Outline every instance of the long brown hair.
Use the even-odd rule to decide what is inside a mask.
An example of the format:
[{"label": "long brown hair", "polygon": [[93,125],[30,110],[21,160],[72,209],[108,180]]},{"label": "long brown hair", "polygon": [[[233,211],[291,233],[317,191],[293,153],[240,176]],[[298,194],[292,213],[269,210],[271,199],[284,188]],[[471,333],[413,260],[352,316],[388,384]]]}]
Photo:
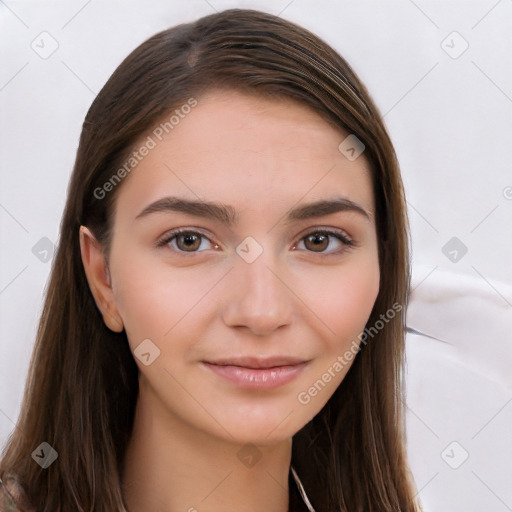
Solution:
[{"label": "long brown hair", "polygon": [[[312,108],[334,126],[356,136],[365,146],[364,154],[371,167],[376,212],[380,273],[380,290],[367,326],[375,326],[394,304],[398,313],[364,343],[347,375],[320,413],[293,437],[292,464],[302,479],[310,499],[317,512],[409,512],[415,510],[413,485],[406,463],[402,403],[402,370],[404,353],[405,317],[410,284],[409,231],[403,187],[395,153],[380,114],[367,91],[347,62],[317,36],[287,20],[254,10],[231,9],[157,33],[134,50],[115,71],[91,105],[84,122],[57,245],[18,423],[4,450],[0,468],[0,477],[15,476],[33,505],[41,512],[125,512],[121,484],[123,458],[131,433],[138,390],[138,371],[125,334],[111,332],[105,325],[87,284],[80,256],[79,226],[89,226],[108,254],[115,200],[122,182],[107,194],[97,194],[126,159],[136,142],[170,112],[215,86],[265,96],[292,98]],[[58,461],[43,470],[30,455],[41,442],[48,442],[58,453]]]}]

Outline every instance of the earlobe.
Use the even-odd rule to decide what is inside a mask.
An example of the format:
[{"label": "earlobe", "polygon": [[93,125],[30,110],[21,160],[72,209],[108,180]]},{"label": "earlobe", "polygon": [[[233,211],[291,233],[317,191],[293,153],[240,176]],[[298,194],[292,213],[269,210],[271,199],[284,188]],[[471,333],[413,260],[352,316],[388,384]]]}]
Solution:
[{"label": "earlobe", "polygon": [[100,245],[90,230],[84,226],[80,226],[79,237],[82,262],[90,290],[108,328],[115,332],[122,332],[124,328],[122,319],[118,311],[111,285],[111,279],[106,260]]}]

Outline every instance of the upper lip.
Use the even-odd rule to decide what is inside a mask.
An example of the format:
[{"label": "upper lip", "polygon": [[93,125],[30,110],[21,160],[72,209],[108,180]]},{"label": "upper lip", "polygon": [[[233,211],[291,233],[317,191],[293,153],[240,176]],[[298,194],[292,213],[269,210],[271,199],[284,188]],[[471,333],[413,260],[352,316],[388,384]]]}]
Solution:
[{"label": "upper lip", "polygon": [[246,357],[225,358],[208,361],[204,361],[205,363],[223,366],[236,366],[255,369],[262,369],[275,367],[290,366],[298,365],[307,362],[306,360],[298,358],[287,356],[257,357],[246,356]]}]

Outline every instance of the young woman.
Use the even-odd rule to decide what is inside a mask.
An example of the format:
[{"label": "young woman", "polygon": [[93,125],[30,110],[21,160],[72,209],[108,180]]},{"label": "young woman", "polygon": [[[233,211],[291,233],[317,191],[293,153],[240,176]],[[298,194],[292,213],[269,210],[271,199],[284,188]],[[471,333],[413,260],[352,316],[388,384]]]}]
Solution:
[{"label": "young woman", "polygon": [[316,36],[292,23],[258,11],[231,9],[158,33],[134,50],[112,75],[91,106],[84,124],[18,425],[5,448],[0,466],[3,510],[126,512],[230,511],[407,512],[418,511],[404,447],[401,377],[410,270],[408,228],[403,187],[394,151],[380,115],[365,88],[343,58]]}]

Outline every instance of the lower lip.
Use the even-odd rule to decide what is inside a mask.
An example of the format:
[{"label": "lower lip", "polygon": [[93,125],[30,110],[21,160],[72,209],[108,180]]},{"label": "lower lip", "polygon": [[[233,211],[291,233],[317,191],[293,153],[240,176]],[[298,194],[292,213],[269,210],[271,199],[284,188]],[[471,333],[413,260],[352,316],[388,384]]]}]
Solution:
[{"label": "lower lip", "polygon": [[217,365],[209,363],[203,363],[203,365],[218,375],[242,388],[253,389],[272,389],[286,384],[294,379],[303,370],[307,363],[305,362],[300,364],[269,368],[259,369],[227,365]]}]

